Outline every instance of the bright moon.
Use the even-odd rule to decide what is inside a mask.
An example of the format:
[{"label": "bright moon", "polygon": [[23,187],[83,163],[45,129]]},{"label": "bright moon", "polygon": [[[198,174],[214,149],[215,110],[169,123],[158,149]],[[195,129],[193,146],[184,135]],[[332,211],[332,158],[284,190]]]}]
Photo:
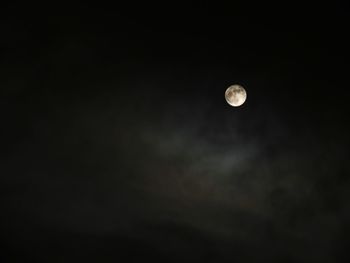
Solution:
[{"label": "bright moon", "polygon": [[246,100],[247,96],[247,94],[245,90],[242,86],[238,85],[233,85],[229,87],[228,87],[225,92],[225,98],[228,104],[235,107],[241,106]]}]

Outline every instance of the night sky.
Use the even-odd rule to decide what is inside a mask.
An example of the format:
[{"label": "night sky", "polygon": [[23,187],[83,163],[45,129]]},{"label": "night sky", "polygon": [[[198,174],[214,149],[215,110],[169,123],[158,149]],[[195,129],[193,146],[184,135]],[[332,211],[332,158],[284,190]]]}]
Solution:
[{"label": "night sky", "polygon": [[[198,4],[165,1],[161,4],[145,3],[134,3],[105,6],[101,3],[72,6],[43,6],[4,4],[0,11],[0,103],[1,109],[0,228],[1,262],[99,262],[283,262],[347,262],[347,245],[350,234],[349,103],[349,4],[340,1],[311,5],[252,3],[202,1]],[[241,84],[247,91],[247,101],[240,107],[229,107],[224,98],[225,89],[232,84]]]}]

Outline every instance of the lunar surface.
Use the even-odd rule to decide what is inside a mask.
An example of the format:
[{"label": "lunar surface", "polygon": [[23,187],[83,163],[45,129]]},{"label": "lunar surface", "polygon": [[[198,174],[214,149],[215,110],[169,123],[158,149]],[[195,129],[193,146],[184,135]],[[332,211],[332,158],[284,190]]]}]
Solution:
[{"label": "lunar surface", "polygon": [[228,104],[235,107],[241,106],[246,100],[247,96],[247,94],[245,90],[242,86],[238,85],[233,85],[229,87],[228,87],[225,92],[225,98]]}]

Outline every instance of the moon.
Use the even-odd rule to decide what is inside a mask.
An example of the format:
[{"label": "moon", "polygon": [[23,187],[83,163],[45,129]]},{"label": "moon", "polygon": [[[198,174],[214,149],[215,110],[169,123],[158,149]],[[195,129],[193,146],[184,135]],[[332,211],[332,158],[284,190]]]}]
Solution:
[{"label": "moon", "polygon": [[226,89],[225,94],[225,98],[228,104],[234,107],[236,107],[240,106],[246,101],[247,95],[246,91],[242,86],[235,84],[237,85],[232,85]]}]

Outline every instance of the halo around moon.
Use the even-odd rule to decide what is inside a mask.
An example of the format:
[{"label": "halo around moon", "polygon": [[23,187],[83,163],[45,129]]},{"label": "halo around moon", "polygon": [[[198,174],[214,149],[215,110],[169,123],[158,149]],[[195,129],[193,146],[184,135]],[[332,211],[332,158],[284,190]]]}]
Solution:
[{"label": "halo around moon", "polygon": [[232,85],[226,89],[225,94],[225,98],[228,104],[234,107],[236,107],[240,106],[246,101],[247,95],[246,91],[245,90],[242,86],[235,84],[237,85]]}]

